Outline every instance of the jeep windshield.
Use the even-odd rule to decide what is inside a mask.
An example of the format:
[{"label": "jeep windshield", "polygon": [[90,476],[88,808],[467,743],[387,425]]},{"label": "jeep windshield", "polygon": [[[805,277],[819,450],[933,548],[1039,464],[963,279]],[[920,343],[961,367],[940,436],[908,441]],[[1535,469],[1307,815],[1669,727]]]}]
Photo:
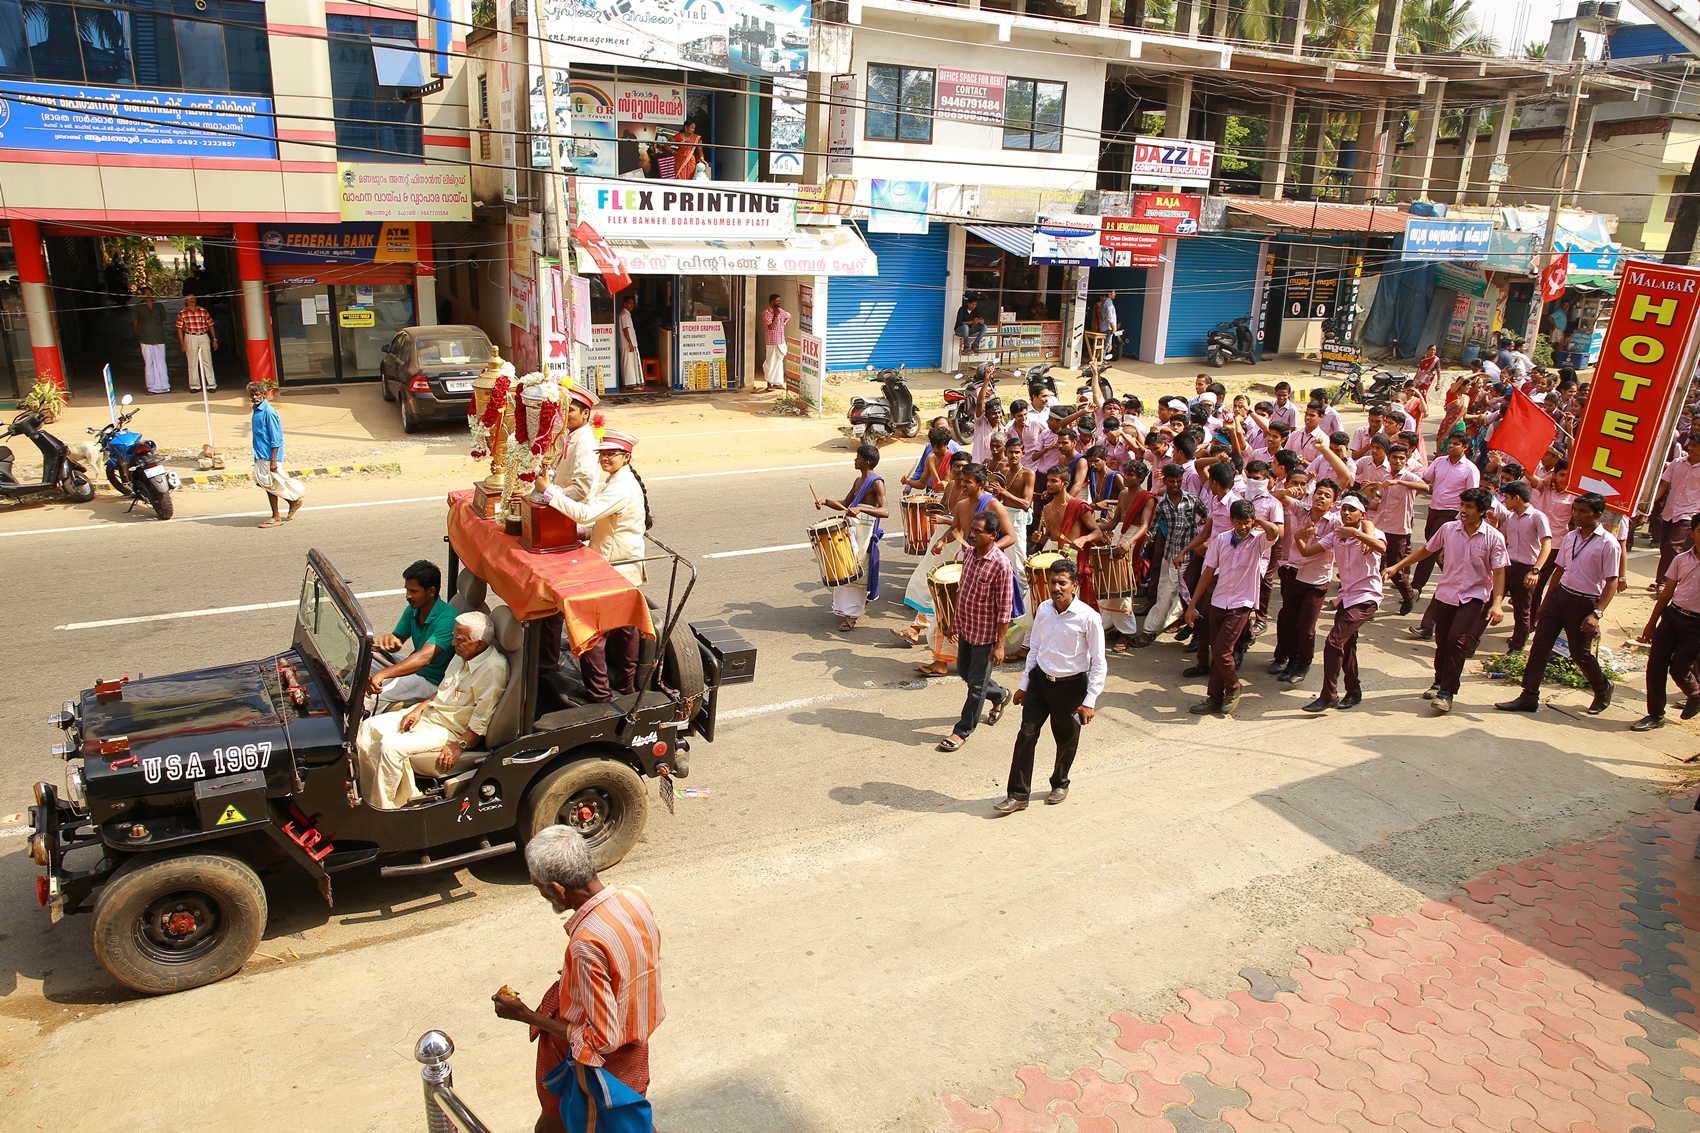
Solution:
[{"label": "jeep windshield", "polygon": [[310,564],[304,579],[298,609],[298,626],[310,643],[311,651],[323,665],[329,678],[345,703],[351,701],[363,634],[337,602],[332,588]]}]

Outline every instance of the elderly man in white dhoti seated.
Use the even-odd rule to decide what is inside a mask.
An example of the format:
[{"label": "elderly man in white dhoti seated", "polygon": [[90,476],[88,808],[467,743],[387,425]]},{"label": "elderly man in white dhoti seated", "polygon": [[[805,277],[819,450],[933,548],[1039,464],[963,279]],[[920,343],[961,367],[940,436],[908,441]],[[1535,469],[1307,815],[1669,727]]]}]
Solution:
[{"label": "elderly man in white dhoti seated", "polygon": [[412,708],[371,717],[361,724],[357,741],[361,790],[368,803],[380,809],[397,809],[421,797],[415,774],[449,777],[471,765],[465,753],[481,741],[508,679],[508,660],[492,645],[496,631],[489,615],[473,611],[456,617],[453,642],[455,653],[434,696]]}]

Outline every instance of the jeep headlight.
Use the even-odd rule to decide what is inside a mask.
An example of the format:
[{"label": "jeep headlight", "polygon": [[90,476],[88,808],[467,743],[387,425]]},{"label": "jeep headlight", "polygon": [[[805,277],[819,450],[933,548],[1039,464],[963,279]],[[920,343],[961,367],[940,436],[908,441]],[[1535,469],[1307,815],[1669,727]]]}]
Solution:
[{"label": "jeep headlight", "polygon": [[69,767],[66,776],[66,794],[77,808],[87,808],[87,784],[81,767]]}]

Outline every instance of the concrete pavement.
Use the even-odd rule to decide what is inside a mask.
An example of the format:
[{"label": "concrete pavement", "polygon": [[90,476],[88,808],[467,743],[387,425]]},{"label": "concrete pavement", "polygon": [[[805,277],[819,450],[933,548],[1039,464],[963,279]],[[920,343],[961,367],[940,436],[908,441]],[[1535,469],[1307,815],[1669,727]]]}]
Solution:
[{"label": "concrete pavement", "polygon": [[[1386,617],[1368,630],[1362,707],[1318,720],[1297,711],[1311,695],[1259,676],[1268,644],[1255,645],[1240,718],[1200,721],[1184,712],[1199,690],[1175,676],[1185,662],[1171,646],[1116,658],[1101,715],[1087,733],[1069,802],[993,821],[1014,729],[985,728],[958,754],[931,750],[960,708],[960,684],[911,678],[918,655],[887,644],[908,559],[887,557],[892,592],[866,630],[837,634],[808,552],[784,549],[814,517],[806,485],[838,491],[848,472],[827,468],[653,480],[658,533],[704,567],[691,617],[726,616],[761,649],[757,682],[730,690],[720,738],[695,753],[693,783],[713,793],[653,814],[645,840],[610,879],[643,884],[661,912],[669,1019],[656,1036],[653,1097],[668,1130],[925,1129],[999,1112],[1012,1130],[1018,1073],[1117,1080],[1100,1048],[1124,1034],[1115,1012],[1160,1022],[1187,987],[1228,1003],[1246,968],[1283,976],[1302,966],[1301,947],[1341,956],[1369,916],[1406,914],[1501,865],[1600,837],[1661,806],[1696,738],[1679,727],[1635,737],[1633,688],[1602,718],[1581,716],[1582,693],[1556,693],[1558,708],[1511,720],[1488,707],[1503,692],[1472,671],[1451,717],[1432,717],[1420,699],[1429,651]],[[2,1055],[15,1093],[0,1098],[0,1127],[179,1129],[335,1121],[345,1128],[399,1130],[419,1124],[412,1041],[435,1025],[457,1039],[457,1083],[496,1129],[531,1123],[530,1052],[521,1032],[489,1015],[488,994],[508,982],[534,1001],[560,964],[561,932],[510,860],[404,884],[351,877],[328,910],[305,884],[276,886],[263,954],[230,982],[158,1001],[117,995],[89,953],[86,916],[49,927],[29,896],[34,874],[20,839],[0,837]],[[273,532],[226,514],[247,492],[184,498],[224,507],[187,524],[70,522],[71,531],[6,538],[7,531],[61,527],[44,516],[0,515],[0,538],[13,577],[39,580],[36,596],[18,601],[0,667],[0,708],[15,725],[0,741],[0,791],[23,806],[29,780],[63,774],[41,716],[92,676],[220,663],[271,651],[288,632],[288,610],[207,613],[96,630],[52,627],[291,598],[307,546],[323,548],[362,593],[397,587],[400,567],[422,554],[441,555],[438,493],[380,482],[328,485],[314,504],[372,504],[314,511]],[[1090,1129],[1088,1108],[1055,1091],[1021,1120]],[[1213,1120],[1197,1089],[1167,1123]],[[1255,1092],[1246,1080],[1188,1064],[1220,1091]],[[1613,604],[1614,634],[1645,615],[1641,599]],[[1284,1128],[1307,1128],[1288,1104],[1270,1116]],[[771,452],[775,462],[816,463],[815,453]],[[1118,1097],[1136,1114],[1154,1095]]]}]

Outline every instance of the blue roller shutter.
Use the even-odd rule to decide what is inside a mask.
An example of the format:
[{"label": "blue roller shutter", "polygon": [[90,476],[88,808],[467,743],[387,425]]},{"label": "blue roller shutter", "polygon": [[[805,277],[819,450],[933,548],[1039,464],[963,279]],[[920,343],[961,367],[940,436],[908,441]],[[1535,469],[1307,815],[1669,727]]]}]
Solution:
[{"label": "blue roller shutter", "polygon": [[926,235],[864,233],[867,243],[878,259],[878,277],[834,277],[829,286],[826,353],[827,370],[839,370],[906,365],[911,369],[937,368],[941,365],[945,315],[943,308],[948,265],[949,225],[934,222]]},{"label": "blue roller shutter", "polygon": [[1236,237],[1198,237],[1177,240],[1175,271],[1170,305],[1165,354],[1170,359],[1204,356],[1207,332],[1222,322],[1251,315],[1261,246],[1257,237],[1240,236]]}]

